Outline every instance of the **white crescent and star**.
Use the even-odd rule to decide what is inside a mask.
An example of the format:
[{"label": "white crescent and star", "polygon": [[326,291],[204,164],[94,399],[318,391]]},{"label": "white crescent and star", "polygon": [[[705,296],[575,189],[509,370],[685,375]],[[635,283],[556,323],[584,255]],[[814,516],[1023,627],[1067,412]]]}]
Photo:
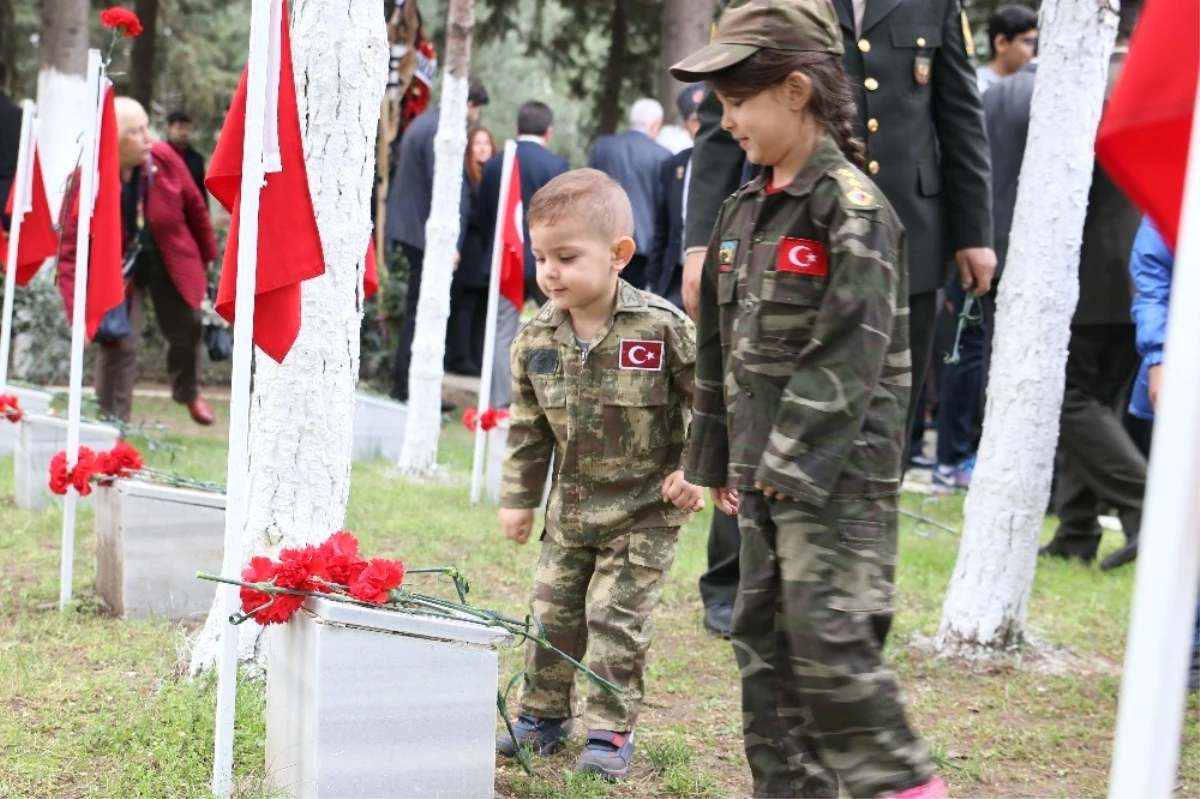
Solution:
[{"label": "white crescent and star", "polygon": [[816,264],[818,259],[816,254],[808,245],[800,244],[792,247],[788,253],[788,260],[794,265],[801,268],[811,268]]},{"label": "white crescent and star", "polygon": [[[641,345],[635,345],[629,349],[628,356],[630,361],[639,366],[655,360],[654,356],[651,356],[647,348]],[[636,355],[639,351],[646,355],[640,356]]]}]

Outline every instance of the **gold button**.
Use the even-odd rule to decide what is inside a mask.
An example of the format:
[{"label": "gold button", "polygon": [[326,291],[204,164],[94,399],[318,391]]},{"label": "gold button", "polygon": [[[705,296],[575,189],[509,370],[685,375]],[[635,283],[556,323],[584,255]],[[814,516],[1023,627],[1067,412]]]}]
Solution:
[{"label": "gold button", "polygon": [[873,160],[868,165],[868,170],[871,175],[874,175],[878,173],[880,169],[880,166],[878,162]]},{"label": "gold button", "polygon": [[867,125],[867,130],[871,132],[875,132],[879,129],[879,124],[877,119],[872,118],[868,120]]},{"label": "gold button", "polygon": [[874,77],[870,77],[865,79],[864,83],[864,87],[869,91],[876,91],[879,87],[879,83]]},{"label": "gold button", "polygon": [[870,51],[871,47],[870,43],[865,39],[860,39],[858,42],[858,47],[861,52],[865,53]]},{"label": "gold button", "polygon": [[916,41],[917,46],[922,48],[926,46],[926,39],[923,37],[918,37]]}]

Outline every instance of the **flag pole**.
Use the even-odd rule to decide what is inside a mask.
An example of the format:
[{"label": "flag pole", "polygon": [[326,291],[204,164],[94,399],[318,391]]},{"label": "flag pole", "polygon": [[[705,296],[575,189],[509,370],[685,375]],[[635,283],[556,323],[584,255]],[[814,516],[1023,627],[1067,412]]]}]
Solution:
[{"label": "flag pole", "polygon": [[[1152,532],[1140,540],[1108,796],[1112,799],[1134,796],[1169,799],[1174,790],[1186,696],[1186,677],[1200,568],[1200,497],[1195,490],[1200,482],[1200,354],[1194,345],[1200,338],[1200,314],[1195,314],[1189,299],[1200,295],[1200,124],[1192,124],[1165,345],[1166,358],[1158,403],[1145,501],[1143,528]],[[1197,92],[1193,120],[1200,120],[1200,96]]]},{"label": "flag pole", "polygon": [[[18,143],[18,156],[13,195],[13,212],[11,218],[7,253],[5,263],[5,289],[2,314],[0,321],[0,394],[7,388],[13,317],[20,232],[26,204],[31,200],[28,184],[32,176],[32,145],[34,133],[35,104],[27,99],[22,102],[22,119]],[[8,199],[0,198],[1,203]]]},{"label": "flag pole", "polygon": [[[499,294],[501,265],[503,261],[503,234],[508,193],[513,176],[513,165],[516,154],[516,142],[510,139],[505,144],[500,193],[494,230],[485,327],[485,337],[478,405],[478,412],[480,416],[490,407],[492,375],[494,370]],[[482,429],[482,423],[476,423],[470,500],[472,504],[478,504],[481,498],[481,486],[486,457],[487,432]]]},{"label": "flag pole", "polygon": [[[78,459],[82,394],[83,352],[85,343],[86,309],[90,251],[90,224],[96,191],[99,120],[104,107],[101,92],[102,63],[99,49],[89,49],[87,65],[87,95],[94,103],[86,117],[83,142],[74,288],[72,307],[72,331],[70,357],[68,418],[66,451],[67,469],[73,469]],[[73,592],[73,565],[77,495],[74,486],[67,487],[63,517],[60,582],[60,610],[65,610]]]},{"label": "flag pole", "polygon": [[[249,472],[248,445],[253,349],[253,333],[259,227],[260,194],[265,178],[263,152],[270,35],[273,13],[282,0],[252,0],[246,99],[246,117],[240,195],[236,294],[234,316],[236,321],[233,352],[224,549],[222,575],[235,578],[240,574],[242,533],[247,512]],[[223,799],[231,797],[238,656],[239,629],[227,620],[238,609],[239,597],[237,586],[220,586],[220,612],[225,622],[221,626],[214,744],[213,793]]]}]

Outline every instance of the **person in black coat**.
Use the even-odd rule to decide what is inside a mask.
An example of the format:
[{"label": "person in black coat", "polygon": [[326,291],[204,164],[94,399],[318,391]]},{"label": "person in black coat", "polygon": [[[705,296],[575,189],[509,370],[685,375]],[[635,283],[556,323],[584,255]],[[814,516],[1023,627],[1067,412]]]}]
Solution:
[{"label": "person in black coat", "polygon": [[[20,133],[22,121],[22,111],[10,98],[7,93],[7,69],[4,63],[0,61],[0,223],[6,231],[10,220],[4,213],[10,191],[15,178],[18,156]],[[0,258],[7,255],[0,252]]]},{"label": "person in black coat", "polygon": [[477,127],[469,131],[464,170],[458,267],[455,271],[452,284],[450,318],[447,332],[446,367],[449,372],[462,375],[479,376],[483,352],[490,264],[485,263],[485,246],[471,211],[478,200],[484,164],[496,154],[494,140],[487,128]]},{"label": "person in black coat", "polygon": [[[517,124],[517,157],[521,189],[522,210],[527,209],[534,193],[555,177],[569,170],[567,160],[549,151],[546,146],[553,131],[553,113],[546,104],[536,101],[528,101],[519,108]],[[502,201],[500,196],[503,173],[503,153],[498,153],[484,165],[478,200],[472,211],[472,225],[483,239],[485,256],[483,262],[486,277],[490,278],[493,245],[497,216]],[[519,325],[520,311],[501,298],[498,304],[496,344],[491,393],[493,407],[501,409],[510,405],[512,390],[509,351]],[[525,298],[541,304],[547,300],[536,285],[536,262],[533,255],[527,220],[523,213],[522,230],[525,251],[524,256]]]},{"label": "person in black coat", "polygon": [[193,130],[193,121],[189,114],[179,109],[169,114],[167,120],[167,140],[176,151],[180,154],[200,192],[207,207],[208,201],[208,193],[204,183],[206,171],[205,158],[191,146],[190,141]]}]

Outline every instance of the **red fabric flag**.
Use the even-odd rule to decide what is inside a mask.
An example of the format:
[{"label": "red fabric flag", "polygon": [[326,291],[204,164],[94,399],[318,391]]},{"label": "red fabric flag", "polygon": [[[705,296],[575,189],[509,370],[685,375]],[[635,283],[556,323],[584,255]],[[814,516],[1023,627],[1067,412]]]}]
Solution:
[{"label": "red fabric flag", "polygon": [[1103,167],[1134,203],[1144,210],[1172,248],[1175,246],[1180,221],[1186,167],[1200,65],[1200,5],[1194,0],[1150,0],[1143,10],[1117,84],[1108,103],[1097,135],[1096,152]]},{"label": "red fabric flag", "polygon": [[115,116],[113,87],[109,85],[105,93],[98,142],[98,158],[97,191],[90,221],[90,251],[85,316],[87,339],[92,340],[106,313],[125,300],[125,288],[122,273],[123,249],[123,226],[121,210],[121,186],[118,125]]},{"label": "red fabric flag", "polygon": [[[35,146],[33,156],[32,180],[30,185],[31,197],[31,209],[24,214],[22,221],[16,261],[16,282],[18,286],[25,287],[45,261],[57,253],[58,243],[45,189],[39,156]],[[0,229],[0,259],[8,259],[8,239]],[[6,214],[13,217],[16,188],[15,182],[6,203]]]},{"label": "red fabric flag", "polygon": [[[278,83],[278,132],[279,160],[283,170],[268,173],[260,197],[256,296],[253,339],[259,348],[278,363],[284,359],[298,336],[301,319],[301,282],[323,274],[326,268],[306,173],[293,72],[286,0],[283,1],[280,30],[271,32],[280,39]],[[231,225],[214,310],[229,322],[234,322],[242,163],[246,116],[247,75],[244,70],[204,182],[214,198],[231,213]],[[267,120],[273,118],[268,107]]]},{"label": "red fabric flag", "polygon": [[524,288],[524,255],[525,251],[523,237],[521,184],[518,160],[514,152],[510,173],[511,177],[507,189],[507,196],[501,198],[502,217],[500,221],[502,234],[501,274],[499,290],[500,294],[511,302],[520,311],[524,306],[525,297]]},{"label": "red fabric flag", "polygon": [[376,260],[376,251],[373,235],[369,241],[366,258],[364,278],[364,296],[366,300],[370,298],[377,292],[379,281]]}]

